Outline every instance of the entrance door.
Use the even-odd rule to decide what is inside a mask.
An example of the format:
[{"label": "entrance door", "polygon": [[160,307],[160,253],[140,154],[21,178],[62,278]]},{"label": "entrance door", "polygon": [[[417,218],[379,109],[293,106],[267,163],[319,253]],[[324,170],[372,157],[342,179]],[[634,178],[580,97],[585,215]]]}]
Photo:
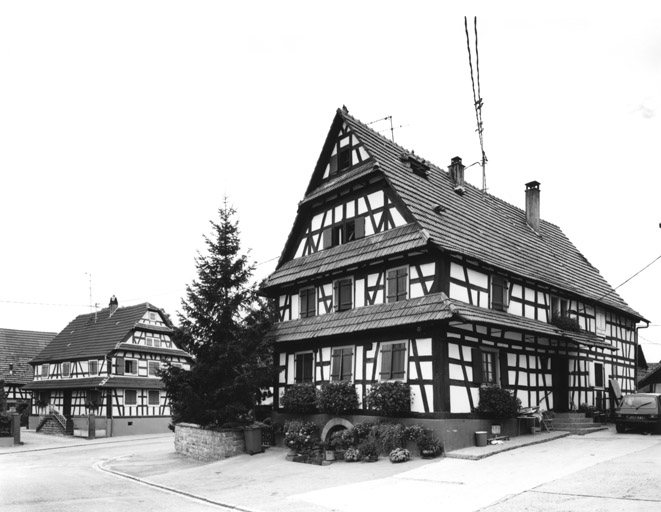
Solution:
[{"label": "entrance door", "polygon": [[63,399],[63,408],[62,412],[63,416],[69,418],[71,415],[72,394],[72,390],[64,390]]},{"label": "entrance door", "polygon": [[567,356],[553,356],[552,361],[553,396],[554,400],[553,410],[557,412],[565,412],[569,411],[569,360]]}]

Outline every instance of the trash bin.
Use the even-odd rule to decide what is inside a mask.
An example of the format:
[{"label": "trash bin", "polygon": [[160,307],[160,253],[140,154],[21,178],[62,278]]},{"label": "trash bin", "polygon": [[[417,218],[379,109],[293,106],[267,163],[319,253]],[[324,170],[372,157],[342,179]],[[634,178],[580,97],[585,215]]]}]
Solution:
[{"label": "trash bin", "polygon": [[479,447],[483,447],[487,445],[487,432],[485,431],[476,431],[475,434],[475,445]]},{"label": "trash bin", "polygon": [[256,453],[263,453],[262,440],[262,427],[245,427],[244,429],[245,449],[246,453],[252,455]]}]

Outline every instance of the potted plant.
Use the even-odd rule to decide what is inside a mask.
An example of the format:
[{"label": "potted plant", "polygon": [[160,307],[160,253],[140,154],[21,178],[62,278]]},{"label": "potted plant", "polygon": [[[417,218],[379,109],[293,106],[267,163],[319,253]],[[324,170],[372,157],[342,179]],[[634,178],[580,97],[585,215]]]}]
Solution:
[{"label": "potted plant", "polygon": [[417,446],[420,451],[421,457],[427,459],[434,458],[443,453],[443,444],[441,440],[433,436],[431,432],[427,431],[419,438],[417,442]]},{"label": "potted plant", "polygon": [[378,460],[380,449],[379,443],[373,436],[369,436],[368,438],[361,442],[362,443],[358,446],[358,450],[362,457],[365,462],[374,462]]},{"label": "potted plant", "polygon": [[356,448],[350,447],[345,451],[344,456],[344,460],[347,462],[355,462],[360,460],[361,459],[361,455],[358,449]]},{"label": "potted plant", "polygon": [[312,448],[318,441],[317,435],[318,427],[314,422],[306,422],[299,420],[290,420],[285,423],[284,430],[284,437],[285,445],[299,455],[308,454]]},{"label": "potted plant", "polygon": [[389,456],[389,460],[393,463],[400,463],[408,461],[410,458],[410,453],[408,449],[402,448],[396,448],[390,452]]}]

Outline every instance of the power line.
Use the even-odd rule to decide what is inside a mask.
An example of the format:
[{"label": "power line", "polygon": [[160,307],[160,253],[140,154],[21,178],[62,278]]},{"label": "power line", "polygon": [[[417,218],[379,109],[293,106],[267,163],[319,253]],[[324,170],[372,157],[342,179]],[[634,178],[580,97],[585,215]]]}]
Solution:
[{"label": "power line", "polygon": [[481,95],[481,90],[479,64],[478,37],[477,24],[477,17],[474,17],[475,49],[476,59],[477,89],[476,94],[476,82],[473,69],[471,47],[467,21],[467,17],[464,17],[468,53],[475,112],[476,112],[477,131],[479,137],[482,160],[483,186],[483,192],[487,191],[486,180],[486,164],[488,160],[484,150],[482,111],[483,101]]},{"label": "power line", "polygon": [[13,304],[32,305],[47,306],[70,307],[88,307],[88,305],[72,304],[45,303],[37,302],[20,301],[16,301],[0,300],[0,303]]},{"label": "power line", "polygon": [[637,276],[652,265],[652,264],[661,259],[661,254],[647,265],[616,287],[600,297],[595,301],[598,302],[602,300],[602,299],[615,292],[619,288]]}]

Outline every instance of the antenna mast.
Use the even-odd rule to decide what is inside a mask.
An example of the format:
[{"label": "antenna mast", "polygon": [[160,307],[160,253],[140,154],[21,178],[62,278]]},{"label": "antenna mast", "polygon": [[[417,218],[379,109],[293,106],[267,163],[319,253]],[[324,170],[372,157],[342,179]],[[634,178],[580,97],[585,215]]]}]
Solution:
[{"label": "antenna mast", "polygon": [[468,28],[467,17],[464,17],[466,35],[472,86],[477,125],[477,130],[479,138],[481,151],[481,162],[483,178],[482,189],[485,194],[487,190],[486,179],[486,168],[487,158],[484,149],[483,132],[482,111],[483,101],[481,96],[479,62],[478,41],[477,22],[477,18],[475,15],[474,20],[475,44],[476,65],[477,85],[477,92],[476,92],[474,72],[473,71],[472,58]]},{"label": "antenna mast", "polygon": [[86,272],[85,274],[88,275],[89,287],[89,301],[90,313],[92,313],[93,304],[92,299],[92,277],[91,273]]}]

